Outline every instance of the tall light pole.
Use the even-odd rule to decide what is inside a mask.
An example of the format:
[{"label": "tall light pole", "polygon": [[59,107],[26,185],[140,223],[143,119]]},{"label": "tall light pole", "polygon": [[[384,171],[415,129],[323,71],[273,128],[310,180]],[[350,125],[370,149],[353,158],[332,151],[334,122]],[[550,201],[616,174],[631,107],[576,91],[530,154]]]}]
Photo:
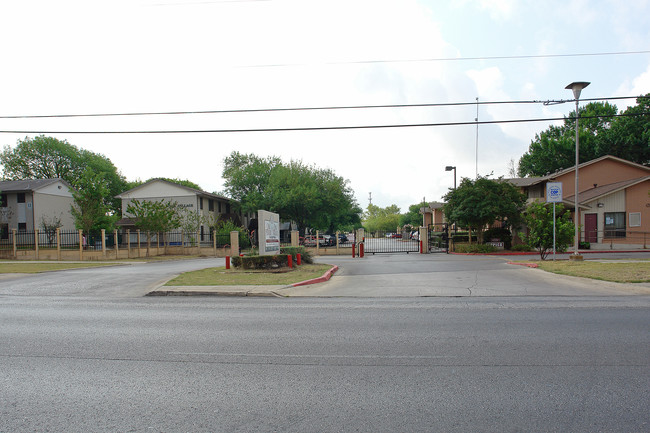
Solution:
[{"label": "tall light pole", "polygon": [[456,188],[456,166],[446,166],[445,169],[445,171],[454,171],[454,191]]},{"label": "tall light pole", "polygon": [[574,233],[574,253],[570,258],[574,260],[581,260],[583,256],[580,256],[578,251],[579,243],[579,175],[578,171],[579,161],[579,139],[578,120],[579,116],[578,111],[579,98],[582,90],[588,86],[591,82],[574,82],[568,85],[567,85],[565,89],[569,89],[573,91],[576,109],[575,110],[576,115],[575,122],[575,188],[574,195],[575,199],[574,218],[574,224],[575,228]]}]

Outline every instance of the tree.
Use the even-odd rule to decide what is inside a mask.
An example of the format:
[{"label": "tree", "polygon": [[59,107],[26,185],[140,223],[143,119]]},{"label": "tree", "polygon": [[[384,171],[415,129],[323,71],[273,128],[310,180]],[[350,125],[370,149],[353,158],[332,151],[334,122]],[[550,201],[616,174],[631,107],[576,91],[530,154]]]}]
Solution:
[{"label": "tree", "polygon": [[[528,228],[528,234],[520,233],[520,236],[529,247],[537,250],[540,254],[541,260],[545,260],[548,254],[552,251],[553,245],[553,216],[552,205],[540,202],[533,202],[528,207],[524,215],[524,220]],[[564,210],[564,206],[559,203],[556,207],[555,229],[556,247],[556,251],[566,251],[567,247],[573,243],[574,233],[574,225],[570,217],[570,212]]]},{"label": "tree", "polygon": [[227,195],[238,201],[243,212],[254,212],[260,209],[265,209],[279,214],[283,220],[296,222],[301,230],[308,228],[333,232],[342,229],[348,229],[360,226],[359,209],[348,181],[336,175],[333,171],[303,164],[299,161],[292,161],[286,164],[277,157],[261,158],[253,154],[245,155],[233,151],[224,161],[224,176]]},{"label": "tree", "polygon": [[0,155],[0,162],[3,167],[2,177],[7,180],[62,178],[76,188],[81,187],[80,182],[84,182],[83,174],[86,169],[90,169],[95,173],[102,173],[108,185],[107,200],[110,204],[111,213],[119,215],[121,211],[121,201],[114,197],[126,189],[126,181],[109,159],[102,155],[78,148],[68,143],[67,141],[41,135],[33,138],[27,137],[23,140],[18,140],[17,146],[12,149],[6,145]]},{"label": "tree", "polygon": [[[637,99],[637,106],[630,107],[619,115],[617,107],[606,102],[596,102],[590,103],[579,109],[580,117],[578,126],[580,150],[579,148],[580,163],[607,155],[612,155],[641,164],[650,164],[650,100],[648,96]],[[561,126],[552,126],[536,135],[528,150],[520,159],[518,172],[519,176],[541,176],[575,165],[575,111],[572,111]]]},{"label": "tree", "polygon": [[409,206],[408,212],[400,216],[399,225],[402,226],[409,225],[413,227],[417,227],[422,226],[423,222],[423,216],[420,212],[422,208],[430,206],[424,200],[423,202]]},{"label": "tree", "polygon": [[159,201],[150,201],[146,200],[142,201],[136,200],[132,200],[127,207],[127,213],[133,216],[135,226],[139,229],[146,232],[166,232],[177,228],[181,226],[181,220],[179,215],[177,203],[163,200]]},{"label": "tree", "polygon": [[513,185],[501,179],[493,180],[483,177],[479,177],[475,180],[463,178],[459,186],[455,189],[450,190],[444,197],[446,204],[442,207],[448,222],[455,223],[459,226],[477,230],[479,242],[483,243],[483,231],[487,226],[499,221],[505,221],[512,227],[516,227],[521,219],[521,214],[525,207],[526,197]]},{"label": "tree", "polygon": [[396,231],[399,225],[400,217],[400,209],[397,205],[393,204],[384,208],[371,204],[369,204],[363,216],[363,228],[369,232],[386,231]]},{"label": "tree", "polygon": [[72,191],[74,203],[71,207],[71,213],[75,221],[75,225],[78,229],[82,229],[86,233],[97,232],[103,229],[108,230],[112,230],[117,219],[117,215],[112,213],[111,208],[111,196],[109,184],[105,178],[105,174],[100,172],[95,172],[90,168],[86,168],[83,172],[81,177],[77,181],[77,189]]}]

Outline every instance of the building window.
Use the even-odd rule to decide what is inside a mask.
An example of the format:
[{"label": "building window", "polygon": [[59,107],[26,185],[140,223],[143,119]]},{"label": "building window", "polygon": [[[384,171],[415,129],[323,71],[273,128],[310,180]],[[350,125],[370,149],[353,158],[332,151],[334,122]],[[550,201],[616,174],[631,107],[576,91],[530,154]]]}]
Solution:
[{"label": "building window", "polygon": [[226,206],[226,213],[229,214],[230,214],[230,203],[227,203]]},{"label": "building window", "polygon": [[199,202],[200,206],[200,210],[203,210],[203,198],[201,197]]},{"label": "building window", "polygon": [[17,196],[17,203],[25,203],[25,193],[18,193]]},{"label": "building window", "polygon": [[222,211],[222,204],[219,200],[218,205],[218,212],[221,213]]},{"label": "building window", "polygon": [[211,198],[209,201],[209,210],[210,212],[214,212],[214,202]]},{"label": "building window", "polygon": [[8,240],[9,238],[9,229],[8,224],[0,224],[0,239],[4,240]]},{"label": "building window", "polygon": [[626,235],[625,212],[607,212],[604,214],[605,220],[605,238],[625,237]]},{"label": "building window", "polygon": [[641,213],[639,212],[635,212],[633,213],[629,213],[629,226],[632,227],[640,227],[641,225]]},{"label": "building window", "polygon": [[18,223],[18,231],[26,232],[27,228],[27,224],[23,222],[24,223]]},{"label": "building window", "polygon": [[8,207],[8,197],[6,193],[2,193],[4,194],[0,194],[0,207]]}]

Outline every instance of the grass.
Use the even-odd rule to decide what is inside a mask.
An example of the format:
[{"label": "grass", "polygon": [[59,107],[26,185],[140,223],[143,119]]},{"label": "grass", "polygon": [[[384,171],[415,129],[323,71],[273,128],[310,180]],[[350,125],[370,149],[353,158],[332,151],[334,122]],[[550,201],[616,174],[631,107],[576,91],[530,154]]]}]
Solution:
[{"label": "grass", "polygon": [[275,272],[231,269],[227,270],[223,267],[211,268],[184,273],[168,282],[166,286],[209,286],[232,285],[286,285],[320,277],[328,270],[332,267],[332,265],[320,264],[304,264],[287,272]]},{"label": "grass", "polygon": [[99,263],[95,262],[73,263],[51,262],[32,262],[28,263],[22,262],[0,262],[0,274],[13,273],[38,273],[43,272],[64,270],[95,267],[108,266],[112,266],[117,263]]},{"label": "grass", "polygon": [[558,274],[588,278],[607,281],[625,283],[635,283],[650,282],[650,260],[628,262],[623,260],[619,261],[611,261],[605,262],[588,260],[580,262],[563,261],[536,261],[540,269]]}]

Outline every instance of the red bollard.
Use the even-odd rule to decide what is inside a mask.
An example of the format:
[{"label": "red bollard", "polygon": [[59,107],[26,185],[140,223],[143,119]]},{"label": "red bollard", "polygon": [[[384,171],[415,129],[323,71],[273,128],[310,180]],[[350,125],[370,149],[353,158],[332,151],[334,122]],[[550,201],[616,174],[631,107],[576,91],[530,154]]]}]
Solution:
[{"label": "red bollard", "polygon": [[226,269],[229,270],[230,268],[230,256],[226,256]]},{"label": "red bollard", "polygon": [[288,264],[289,268],[293,268],[293,258],[291,254],[290,254],[286,257],[288,257]]},{"label": "red bollard", "polygon": [[420,254],[423,254],[423,243],[424,242],[420,241]]},{"label": "red bollard", "polygon": [[362,258],[364,257],[364,243],[361,243],[359,246],[359,257]]},{"label": "red bollard", "polygon": [[297,265],[300,266],[301,264],[301,254],[298,253],[296,257],[297,259]]},{"label": "red bollard", "polygon": [[355,258],[355,245],[353,242],[352,247],[352,258]]}]

